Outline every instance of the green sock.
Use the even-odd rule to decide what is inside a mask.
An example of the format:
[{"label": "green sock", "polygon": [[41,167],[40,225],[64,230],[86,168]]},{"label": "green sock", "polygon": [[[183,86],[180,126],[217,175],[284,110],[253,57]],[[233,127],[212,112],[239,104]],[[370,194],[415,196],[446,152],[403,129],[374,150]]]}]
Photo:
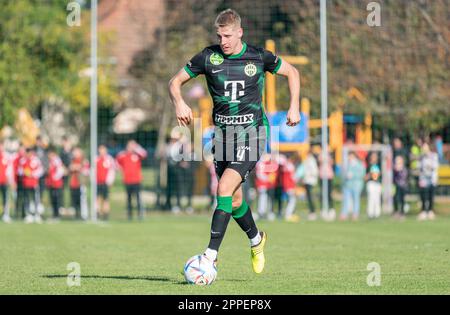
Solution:
[{"label": "green sock", "polygon": [[227,213],[232,213],[232,196],[217,196],[217,205],[216,210],[219,209]]},{"label": "green sock", "polygon": [[248,209],[249,208],[248,205],[245,200],[243,200],[241,205],[236,209],[232,210],[232,215],[234,219],[238,219],[244,216]]}]

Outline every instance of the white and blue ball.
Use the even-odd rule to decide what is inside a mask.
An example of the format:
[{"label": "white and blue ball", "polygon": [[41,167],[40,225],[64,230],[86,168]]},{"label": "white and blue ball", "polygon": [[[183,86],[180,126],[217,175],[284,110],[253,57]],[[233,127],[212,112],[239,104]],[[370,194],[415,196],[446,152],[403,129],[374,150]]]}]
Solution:
[{"label": "white and blue ball", "polygon": [[187,282],[191,284],[200,285],[211,285],[215,280],[217,276],[217,270],[215,264],[204,255],[196,255],[190,258],[189,258],[184,267],[184,275]]}]

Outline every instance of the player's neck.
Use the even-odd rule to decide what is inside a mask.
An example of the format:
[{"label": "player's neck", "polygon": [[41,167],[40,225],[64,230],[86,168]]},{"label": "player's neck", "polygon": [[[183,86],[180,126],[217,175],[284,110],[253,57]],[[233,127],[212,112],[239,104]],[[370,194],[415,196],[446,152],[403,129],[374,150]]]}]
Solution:
[{"label": "player's neck", "polygon": [[240,53],[242,51],[243,47],[243,43],[241,40],[236,47],[235,51],[233,51],[232,55],[236,55]]},{"label": "player's neck", "polygon": [[240,41],[236,47],[231,54],[225,56],[227,56],[228,57],[237,55],[241,53],[244,48],[244,42]]}]

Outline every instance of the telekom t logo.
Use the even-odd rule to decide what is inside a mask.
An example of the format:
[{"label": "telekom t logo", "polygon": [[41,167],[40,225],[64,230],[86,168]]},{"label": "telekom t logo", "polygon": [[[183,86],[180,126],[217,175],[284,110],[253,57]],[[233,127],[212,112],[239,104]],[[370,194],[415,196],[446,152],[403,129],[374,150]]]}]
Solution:
[{"label": "telekom t logo", "polygon": [[[241,80],[243,81],[226,81],[224,82],[225,90],[227,90],[227,87],[231,84],[231,99],[230,103],[240,103],[240,101],[236,99],[237,95],[237,91],[240,97],[244,95],[245,83],[245,81]],[[224,95],[227,97],[229,97],[230,95],[230,91],[225,91]],[[242,86],[242,89],[244,90],[238,91],[238,85]]]}]

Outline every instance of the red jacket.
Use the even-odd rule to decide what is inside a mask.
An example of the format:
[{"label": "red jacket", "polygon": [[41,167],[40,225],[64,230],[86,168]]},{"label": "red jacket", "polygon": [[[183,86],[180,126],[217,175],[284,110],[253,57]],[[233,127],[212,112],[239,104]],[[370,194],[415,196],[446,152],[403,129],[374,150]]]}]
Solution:
[{"label": "red jacket", "polygon": [[14,154],[12,165],[13,179],[15,182],[15,184],[18,184],[19,177],[21,177],[24,175],[19,174],[20,163],[23,163],[25,160],[25,154],[18,152]]},{"label": "red jacket", "polygon": [[286,159],[281,167],[281,174],[282,178],[281,179],[282,183],[283,191],[288,191],[293,189],[296,187],[295,176],[295,170],[296,170],[294,165],[291,161]]},{"label": "red jacket", "polygon": [[39,184],[39,178],[43,175],[44,171],[42,164],[40,160],[35,154],[30,157],[25,156],[21,159],[19,163],[19,168],[18,173],[23,176],[23,184],[24,188],[37,188]]},{"label": "red jacket", "polygon": [[138,148],[134,152],[122,151],[117,155],[116,159],[122,170],[123,174],[123,180],[124,184],[128,185],[135,184],[140,184],[142,180],[142,175],[141,168],[142,170],[141,161],[147,157],[147,152],[142,148]]},{"label": "red jacket", "polygon": [[[75,189],[80,188],[81,184],[81,176],[89,176],[89,172],[90,168],[89,163],[88,161],[84,159],[74,158],[71,162],[70,167],[69,165],[70,173],[70,179],[69,184],[70,188],[74,188]],[[75,169],[77,170],[72,170],[73,167],[77,168]]]},{"label": "red jacket", "polygon": [[7,185],[11,178],[11,168],[10,157],[5,152],[1,151],[0,152],[0,185]]},{"label": "red jacket", "polygon": [[49,168],[46,180],[46,185],[50,188],[59,189],[63,187],[64,166],[60,158],[56,157],[52,159],[49,159]]},{"label": "red jacket", "polygon": [[103,157],[101,156],[97,157],[97,184],[105,185],[104,184],[110,185],[113,183],[115,175],[115,161],[113,157],[109,155],[107,155]]},{"label": "red jacket", "polygon": [[255,173],[256,171],[255,185],[257,189],[271,189],[276,187],[278,171],[279,167],[277,162],[271,159],[266,161],[259,161],[256,165]]}]

